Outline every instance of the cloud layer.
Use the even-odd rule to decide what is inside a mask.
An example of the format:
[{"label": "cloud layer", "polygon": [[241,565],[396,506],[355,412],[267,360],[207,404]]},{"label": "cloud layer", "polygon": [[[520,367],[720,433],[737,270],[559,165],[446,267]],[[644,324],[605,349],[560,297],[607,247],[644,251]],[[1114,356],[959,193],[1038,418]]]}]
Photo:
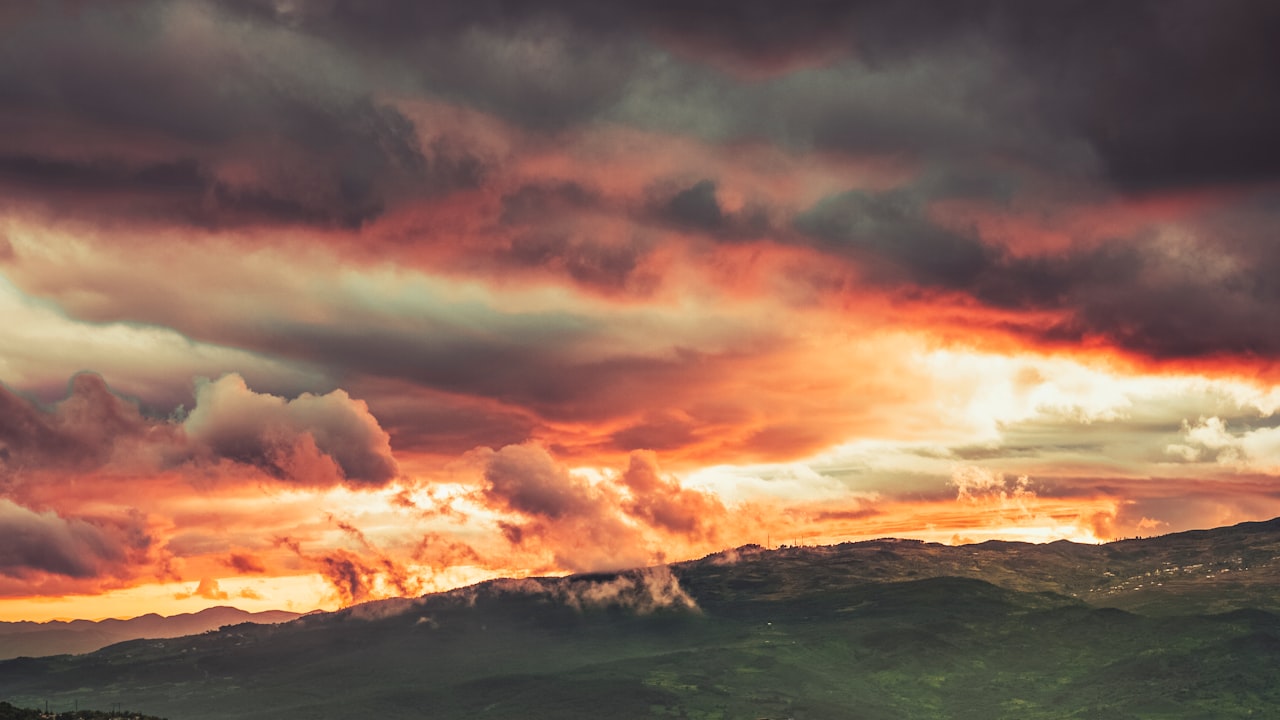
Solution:
[{"label": "cloud layer", "polygon": [[1097,539],[1278,515],[1274,479],[1280,257],[1275,245],[1280,109],[1274,91],[1280,11],[1251,0],[1206,3],[827,0],[795,6],[771,3],[476,0],[462,5],[389,0],[146,0],[98,5],[53,0],[0,11],[0,527],[21,539],[0,556],[0,591],[5,597],[139,591],[148,583],[185,583],[157,594],[191,603],[324,582],[305,602],[346,603],[494,577],[640,566],[751,542],[908,534],[942,540],[1005,537]]}]

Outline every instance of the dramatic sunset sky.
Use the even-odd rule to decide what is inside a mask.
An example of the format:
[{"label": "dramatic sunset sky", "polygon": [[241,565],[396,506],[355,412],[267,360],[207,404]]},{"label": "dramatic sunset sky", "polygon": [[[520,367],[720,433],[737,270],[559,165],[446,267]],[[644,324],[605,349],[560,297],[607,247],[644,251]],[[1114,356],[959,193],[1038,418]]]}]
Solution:
[{"label": "dramatic sunset sky", "polygon": [[5,2],[0,24],[0,620],[176,614],[214,605],[301,610],[436,590],[497,576],[593,571],[685,559],[741,543],[824,543],[894,535],[950,543],[994,539],[1099,541],[1280,516],[1280,91],[1280,3],[1258,2],[599,0],[252,0],[149,2]]}]

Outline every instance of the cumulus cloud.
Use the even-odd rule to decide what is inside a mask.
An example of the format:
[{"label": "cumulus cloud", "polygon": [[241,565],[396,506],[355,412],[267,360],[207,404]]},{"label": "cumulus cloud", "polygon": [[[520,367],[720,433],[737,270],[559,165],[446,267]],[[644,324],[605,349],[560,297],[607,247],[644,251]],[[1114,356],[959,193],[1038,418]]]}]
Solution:
[{"label": "cumulus cloud", "polygon": [[292,400],[251,391],[239,375],[227,375],[215,381],[197,381],[195,406],[181,425],[189,438],[216,455],[262,468],[273,475],[308,485],[327,485],[342,481],[354,486],[380,486],[397,477],[398,467],[391,453],[389,436],[382,430],[364,402],[352,399],[341,389],[322,396],[306,393]]}]

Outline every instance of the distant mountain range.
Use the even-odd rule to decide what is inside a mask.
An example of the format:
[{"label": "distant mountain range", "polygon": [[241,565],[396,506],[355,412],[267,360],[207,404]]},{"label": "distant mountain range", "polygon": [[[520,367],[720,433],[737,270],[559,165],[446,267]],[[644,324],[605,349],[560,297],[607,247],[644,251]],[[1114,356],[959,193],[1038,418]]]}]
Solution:
[{"label": "distant mountain range", "polygon": [[270,624],[290,621],[299,617],[298,613],[284,611],[248,612],[232,607],[214,607],[197,612],[166,617],[150,614],[126,620],[119,619],[36,622],[0,622],[0,659],[33,656],[88,653],[119,642],[136,639],[170,638],[203,633],[223,626],[250,622]]},{"label": "distant mountain range", "polygon": [[496,581],[420,598],[376,602],[274,625],[241,624],[193,637],[125,642],[88,655],[0,661],[0,698],[18,705],[124,705],[177,720],[283,718],[865,718],[1280,718],[1280,520],[1103,545],[988,543],[954,547],[898,540],[775,549],[747,546],[683,563],[616,573]]}]

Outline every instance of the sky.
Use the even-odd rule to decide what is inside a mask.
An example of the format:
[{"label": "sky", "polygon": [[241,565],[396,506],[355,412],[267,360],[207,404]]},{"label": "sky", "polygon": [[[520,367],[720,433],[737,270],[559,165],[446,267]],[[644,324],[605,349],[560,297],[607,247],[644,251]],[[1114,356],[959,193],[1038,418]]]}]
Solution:
[{"label": "sky", "polygon": [[304,611],[455,587],[487,578],[599,571],[688,559],[740,544],[811,544],[894,536],[948,543],[1005,540],[1101,542],[1280,516],[1280,243],[1279,4],[1256,1],[954,0],[672,1],[124,0],[6,3],[0,15],[0,620],[176,614],[215,605]]}]

